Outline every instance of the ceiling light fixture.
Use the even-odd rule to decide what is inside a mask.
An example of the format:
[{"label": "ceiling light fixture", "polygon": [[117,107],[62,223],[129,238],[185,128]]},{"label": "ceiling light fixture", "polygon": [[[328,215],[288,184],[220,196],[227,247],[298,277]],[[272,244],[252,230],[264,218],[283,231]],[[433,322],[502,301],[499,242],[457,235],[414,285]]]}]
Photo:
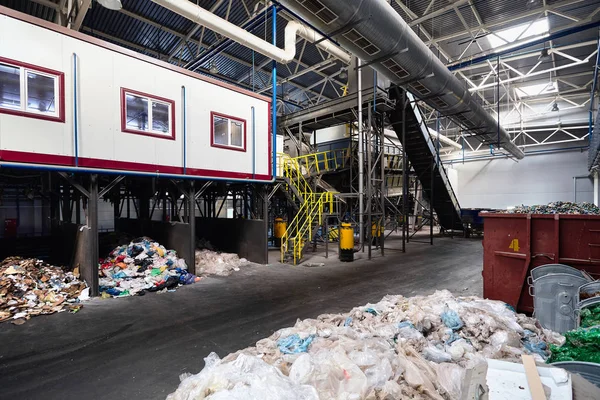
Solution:
[{"label": "ceiling light fixture", "polygon": [[218,74],[219,72],[219,70],[217,66],[216,62],[213,61],[211,64],[210,69],[211,70],[209,70],[211,74]]},{"label": "ceiling light fixture", "polygon": [[117,11],[122,9],[122,5],[121,0],[97,0],[100,5],[108,9]]},{"label": "ceiling light fixture", "polygon": [[559,107],[557,103],[555,102],[554,101],[553,106],[551,110],[553,112],[557,112],[559,111]]},{"label": "ceiling light fixture", "polygon": [[348,68],[342,68],[338,76],[341,80],[344,80],[348,78],[347,69]]},{"label": "ceiling light fixture", "polygon": [[540,60],[549,58],[550,56],[549,52],[547,48],[542,49],[542,50],[538,59]]}]

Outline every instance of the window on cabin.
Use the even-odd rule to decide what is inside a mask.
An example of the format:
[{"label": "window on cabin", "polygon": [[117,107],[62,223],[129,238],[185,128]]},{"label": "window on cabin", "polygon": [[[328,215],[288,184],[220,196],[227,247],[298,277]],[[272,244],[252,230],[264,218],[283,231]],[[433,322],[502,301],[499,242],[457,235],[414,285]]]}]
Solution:
[{"label": "window on cabin", "polygon": [[212,113],[213,126],[212,135],[212,145],[216,147],[221,147],[232,148],[230,149],[245,151],[245,141],[246,137],[245,132],[245,122],[244,120],[220,114]]},{"label": "window on cabin", "polygon": [[16,61],[8,61],[0,60],[0,112],[9,113],[39,118],[64,121],[64,113],[61,113],[59,100],[63,89],[62,74],[58,72],[53,72],[40,67],[36,67],[20,63]]},{"label": "window on cabin", "polygon": [[173,116],[174,102],[171,100],[155,97],[151,95],[125,89],[122,89],[122,98],[124,103],[123,107],[122,128],[124,132],[145,134],[153,136],[169,138],[174,138],[174,131]]}]

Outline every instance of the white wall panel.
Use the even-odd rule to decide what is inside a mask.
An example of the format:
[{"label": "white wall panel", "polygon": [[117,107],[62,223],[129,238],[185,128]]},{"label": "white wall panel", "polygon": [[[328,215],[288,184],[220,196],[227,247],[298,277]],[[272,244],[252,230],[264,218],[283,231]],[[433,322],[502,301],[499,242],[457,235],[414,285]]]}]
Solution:
[{"label": "white wall panel", "polygon": [[[505,209],[510,206],[521,205],[546,204],[553,201],[573,201],[574,197],[573,184],[573,176],[587,176],[587,152],[572,151],[537,155],[530,154],[518,162],[508,159],[501,159],[467,162],[463,164],[457,163],[450,167],[445,166],[458,172],[456,192],[461,208],[488,208]],[[591,179],[579,179],[577,183],[577,201],[593,202],[593,187]]]},{"label": "white wall panel", "polygon": [[78,105],[79,125],[79,156],[114,160],[114,130],[118,127],[111,122],[120,119],[119,103],[115,103],[113,76],[114,78],[113,63],[114,53],[107,51],[99,57],[97,47],[65,36],[65,45],[63,51],[63,58],[71,60],[71,66],[64,72],[70,72],[66,84],[68,96],[66,100],[67,107],[70,111],[67,115],[69,119],[69,135],[72,135],[73,101],[73,53],[77,54]]},{"label": "white wall panel", "polygon": [[64,36],[59,33],[43,29],[37,26],[19,21],[12,18],[0,15],[0,45],[2,50],[1,55],[8,58],[13,58],[20,61],[45,67],[51,69],[62,71],[66,68],[65,61],[61,56]]}]

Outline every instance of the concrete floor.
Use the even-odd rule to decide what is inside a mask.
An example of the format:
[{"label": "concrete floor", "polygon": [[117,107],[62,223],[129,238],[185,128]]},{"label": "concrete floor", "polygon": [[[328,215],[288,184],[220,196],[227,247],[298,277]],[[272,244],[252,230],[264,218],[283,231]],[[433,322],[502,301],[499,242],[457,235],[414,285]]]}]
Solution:
[{"label": "concrete floor", "polygon": [[[322,313],[345,312],[356,306],[378,301],[386,294],[401,294],[407,296],[431,293],[437,289],[448,289],[460,295],[482,295],[482,245],[480,239],[436,238],[434,246],[418,243],[409,243],[406,254],[388,249],[387,256],[341,264],[333,253],[324,267],[287,266],[276,263],[265,266],[246,267],[228,277],[207,278],[196,284],[180,288],[176,293],[158,294],[150,293],[142,297],[89,301],[79,313],[72,315],[66,313],[36,317],[19,327],[6,323],[0,325],[0,399],[163,399],[178,386],[180,373],[197,373],[203,366],[203,357],[213,350],[222,356],[253,344],[280,328],[293,325],[297,318],[315,317]],[[400,242],[396,239],[387,241],[386,246],[399,248]],[[309,254],[311,262],[322,262],[322,256]]]}]

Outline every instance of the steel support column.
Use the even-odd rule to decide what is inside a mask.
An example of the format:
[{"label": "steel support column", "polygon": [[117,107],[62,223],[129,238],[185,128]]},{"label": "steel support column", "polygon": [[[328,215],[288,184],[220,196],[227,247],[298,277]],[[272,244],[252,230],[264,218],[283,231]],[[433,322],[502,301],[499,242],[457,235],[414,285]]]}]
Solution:
[{"label": "steel support column", "polygon": [[[190,260],[195,260],[196,238],[196,220],[195,207],[196,209],[195,199],[196,193],[194,181],[190,182],[190,187],[187,198],[188,206],[188,221],[190,232]],[[191,265],[188,265],[188,271],[196,275],[196,270],[195,261],[193,261]]]},{"label": "steel support column", "polygon": [[90,296],[98,296],[99,292],[98,281],[99,238],[98,237],[98,195],[99,191],[98,186],[98,177],[95,173],[90,176],[87,224],[90,230],[89,244],[90,260],[90,265],[81,266],[81,274],[90,288]]}]

